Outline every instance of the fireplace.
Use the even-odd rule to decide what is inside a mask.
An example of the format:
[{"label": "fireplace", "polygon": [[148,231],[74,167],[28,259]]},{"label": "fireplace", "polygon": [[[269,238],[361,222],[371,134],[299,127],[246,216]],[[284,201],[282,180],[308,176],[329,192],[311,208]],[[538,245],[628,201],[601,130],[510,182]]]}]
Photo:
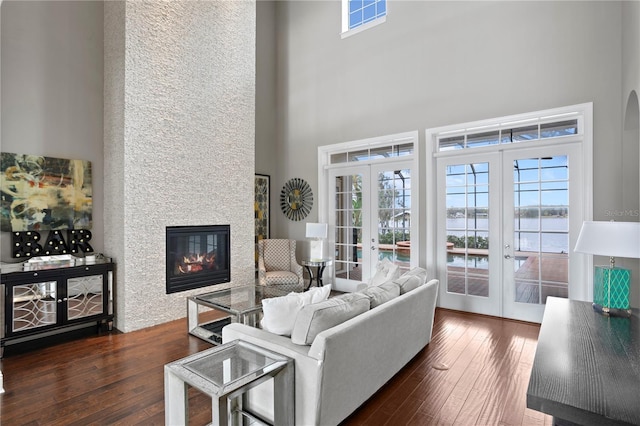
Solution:
[{"label": "fireplace", "polygon": [[166,267],[166,294],[190,290],[215,284],[230,282],[230,225],[210,225],[208,226],[180,226],[166,227],[167,262]]}]

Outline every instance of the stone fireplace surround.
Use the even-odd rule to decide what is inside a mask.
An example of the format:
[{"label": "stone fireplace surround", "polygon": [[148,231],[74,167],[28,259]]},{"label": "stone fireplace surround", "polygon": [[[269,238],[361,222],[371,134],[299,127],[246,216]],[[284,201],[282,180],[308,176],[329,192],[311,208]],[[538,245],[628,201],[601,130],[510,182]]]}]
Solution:
[{"label": "stone fireplace surround", "polygon": [[116,329],[126,332],[186,317],[186,296],[209,291],[211,287],[165,295],[165,226],[216,223],[229,224],[231,229],[231,286],[253,282],[253,207],[255,100],[255,2],[124,2],[104,2],[104,193],[105,253],[112,257],[117,264]]}]

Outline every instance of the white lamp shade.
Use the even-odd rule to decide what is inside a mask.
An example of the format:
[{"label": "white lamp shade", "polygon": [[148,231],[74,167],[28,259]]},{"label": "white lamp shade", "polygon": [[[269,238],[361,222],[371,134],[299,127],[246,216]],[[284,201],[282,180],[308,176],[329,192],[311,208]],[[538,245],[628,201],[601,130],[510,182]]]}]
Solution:
[{"label": "white lamp shade", "polygon": [[328,234],[328,224],[324,223],[306,223],[306,238],[317,238],[322,239],[327,238]]},{"label": "white lamp shade", "polygon": [[576,252],[613,257],[640,258],[640,222],[591,221],[585,221],[583,225],[574,250]]}]

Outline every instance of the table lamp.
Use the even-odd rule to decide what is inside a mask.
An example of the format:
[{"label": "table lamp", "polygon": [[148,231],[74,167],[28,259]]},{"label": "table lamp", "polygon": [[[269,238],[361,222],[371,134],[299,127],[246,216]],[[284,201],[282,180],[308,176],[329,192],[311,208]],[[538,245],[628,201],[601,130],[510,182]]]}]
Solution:
[{"label": "table lamp", "polygon": [[609,266],[595,266],[593,304],[594,309],[606,315],[627,316],[631,314],[629,299],[631,270],[615,266],[615,257],[640,258],[640,222],[590,221],[584,221],[574,251],[593,255],[610,256],[610,262]]},{"label": "table lamp", "polygon": [[306,237],[311,239],[310,244],[310,260],[322,260],[324,257],[324,241],[328,235],[328,224],[324,223],[306,223]]}]

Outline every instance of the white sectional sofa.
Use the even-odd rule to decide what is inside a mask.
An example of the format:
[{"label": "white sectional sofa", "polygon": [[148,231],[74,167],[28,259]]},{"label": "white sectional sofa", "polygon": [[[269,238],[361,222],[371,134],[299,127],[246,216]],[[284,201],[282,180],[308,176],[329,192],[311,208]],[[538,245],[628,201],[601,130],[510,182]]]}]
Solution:
[{"label": "white sectional sofa", "polygon": [[[433,280],[413,288],[401,285],[404,276],[395,281],[401,295],[390,283],[384,283],[381,289],[366,290],[347,294],[305,307],[298,313],[292,337],[273,334],[264,330],[237,323],[230,324],[223,329],[223,342],[241,339],[282,354],[295,360],[295,416],[297,425],[336,425],[347,417],[369,398],[430,342],[439,281]],[[272,384],[268,382],[250,391],[249,402],[251,410],[268,420],[272,421]],[[345,321],[322,331],[322,327],[314,331],[314,316],[322,321],[342,316],[353,307],[357,311],[362,311],[363,297],[373,306]],[[306,340],[312,344],[294,344]],[[325,306],[326,310],[319,309],[313,305]],[[322,319],[322,312],[329,313]],[[396,293],[389,297],[389,291]]]}]

